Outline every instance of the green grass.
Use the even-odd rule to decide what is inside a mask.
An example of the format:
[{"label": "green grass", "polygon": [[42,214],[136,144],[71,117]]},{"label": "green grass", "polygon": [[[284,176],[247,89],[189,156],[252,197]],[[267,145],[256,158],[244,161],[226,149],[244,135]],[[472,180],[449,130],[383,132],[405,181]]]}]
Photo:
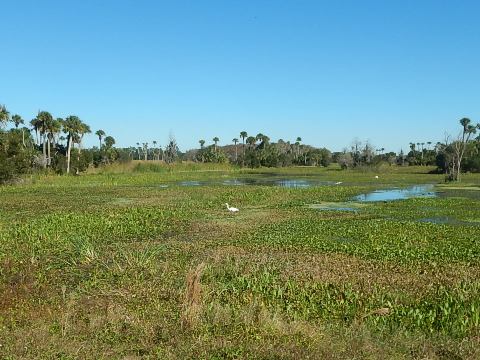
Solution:
[{"label": "green grass", "polygon": [[[467,174],[463,184],[442,185],[443,176],[428,174],[431,169],[390,167],[368,171],[340,171],[336,168],[240,169],[223,166],[145,164],[140,162],[77,177],[32,177],[22,185],[0,187],[0,358],[12,359],[139,358],[200,358],[209,359],[242,358],[379,358],[473,359],[480,357],[480,236],[479,175]],[[321,211],[308,206],[312,204],[347,202],[355,195],[376,189],[429,183],[439,184],[446,197],[357,205],[357,211]],[[327,181],[343,181],[343,185],[296,189],[259,186],[225,186],[218,183],[226,179],[267,176],[301,178],[314,176]],[[180,181],[203,181],[211,184],[200,187],[180,187]],[[242,210],[238,215],[228,214],[223,206],[226,201]],[[421,219],[456,219],[450,223],[424,223]]]}]

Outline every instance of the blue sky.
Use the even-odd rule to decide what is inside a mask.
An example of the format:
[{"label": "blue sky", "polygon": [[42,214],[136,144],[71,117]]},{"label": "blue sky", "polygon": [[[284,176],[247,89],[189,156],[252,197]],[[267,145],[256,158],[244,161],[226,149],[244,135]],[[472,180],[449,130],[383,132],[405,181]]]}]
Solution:
[{"label": "blue sky", "polygon": [[[457,120],[465,116],[480,122],[480,27],[478,23],[480,1],[405,0],[267,1],[199,1],[124,1],[120,0],[44,1],[0,0],[2,55],[0,59],[0,102],[29,121],[39,109],[51,111],[55,117],[76,114],[95,130],[101,128],[115,137],[121,147],[152,140],[165,144],[171,131],[175,135],[182,149],[197,147],[199,139],[210,140],[217,135],[225,145],[243,129],[252,134],[263,133],[274,139],[293,140],[300,135],[306,143],[338,150],[351,143],[352,139],[370,140],[375,146],[397,151],[411,142],[442,141],[445,131],[457,133]],[[87,143],[97,144],[92,135]]]}]

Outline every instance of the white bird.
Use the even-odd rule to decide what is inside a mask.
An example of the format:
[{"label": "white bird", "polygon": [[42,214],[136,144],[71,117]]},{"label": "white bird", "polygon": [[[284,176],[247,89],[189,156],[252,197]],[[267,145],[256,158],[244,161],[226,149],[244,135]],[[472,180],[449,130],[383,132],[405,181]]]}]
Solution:
[{"label": "white bird", "polygon": [[375,175],[375,179],[379,179],[379,178],[378,174],[376,177]]},{"label": "white bird", "polygon": [[344,182],[336,182],[335,185],[339,185],[343,183]]},{"label": "white bird", "polygon": [[239,209],[234,207],[230,207],[228,203],[224,204],[226,205],[229,212],[234,213],[240,212],[239,211]]}]

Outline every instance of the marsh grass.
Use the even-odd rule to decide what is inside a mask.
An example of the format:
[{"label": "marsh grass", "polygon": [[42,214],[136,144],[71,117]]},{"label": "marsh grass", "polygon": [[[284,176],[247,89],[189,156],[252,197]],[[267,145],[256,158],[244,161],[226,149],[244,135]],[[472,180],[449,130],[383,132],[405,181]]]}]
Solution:
[{"label": "marsh grass", "polygon": [[[213,186],[159,188],[158,183],[231,178],[279,173],[278,169],[241,170],[228,168],[205,168],[198,164],[176,166],[167,171],[162,164],[133,164],[131,169],[109,169],[99,173],[76,177],[45,177],[37,181],[0,188],[0,358],[57,359],[85,358],[156,359],[293,358],[357,359],[414,358],[442,359],[453,358],[474,359],[480,357],[480,262],[479,227],[462,225],[420,223],[418,219],[444,215],[462,220],[480,219],[478,199],[462,196],[370,204],[352,212],[321,211],[307,207],[311,204],[346,202],[355,195],[380,188],[441,182],[441,177],[424,168],[382,168],[377,182],[372,176],[376,173],[304,168],[280,170],[283,176],[315,176],[330,181],[344,181],[343,185],[293,189],[258,186],[239,187]],[[227,202],[242,209],[238,216],[229,215],[221,205]],[[469,187],[480,185],[478,174],[465,176]]]}]

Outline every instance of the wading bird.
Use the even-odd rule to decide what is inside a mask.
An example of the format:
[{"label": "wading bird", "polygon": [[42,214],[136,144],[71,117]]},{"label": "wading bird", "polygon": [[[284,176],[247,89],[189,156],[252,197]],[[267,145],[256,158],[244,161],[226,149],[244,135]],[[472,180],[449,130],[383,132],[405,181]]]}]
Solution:
[{"label": "wading bird", "polygon": [[239,209],[234,207],[230,207],[228,203],[224,204],[226,205],[229,212],[234,213],[238,213],[239,211]]}]

